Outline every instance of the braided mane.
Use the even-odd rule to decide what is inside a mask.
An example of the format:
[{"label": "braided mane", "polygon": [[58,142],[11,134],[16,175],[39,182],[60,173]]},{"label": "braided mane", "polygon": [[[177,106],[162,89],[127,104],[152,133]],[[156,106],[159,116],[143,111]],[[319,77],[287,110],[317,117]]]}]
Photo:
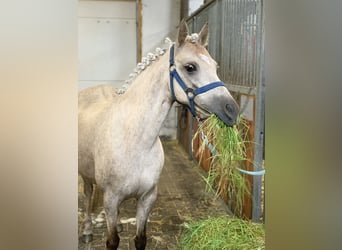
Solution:
[{"label": "braided mane", "polygon": [[[125,82],[121,87],[117,89],[116,93],[120,95],[125,93],[131,84],[139,74],[143,71],[156,60],[165,54],[166,50],[159,47],[155,48],[155,53],[148,53],[147,56],[143,57],[141,62],[138,63],[133,71],[133,73],[129,74],[128,78]],[[164,43],[168,43],[171,47],[172,42],[168,37],[164,39]]]}]

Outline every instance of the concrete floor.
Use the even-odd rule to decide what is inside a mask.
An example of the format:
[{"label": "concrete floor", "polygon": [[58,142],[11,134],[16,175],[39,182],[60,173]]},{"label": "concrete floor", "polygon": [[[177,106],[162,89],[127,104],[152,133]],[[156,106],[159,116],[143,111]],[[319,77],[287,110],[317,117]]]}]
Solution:
[{"label": "concrete floor", "polygon": [[[147,227],[147,244],[146,249],[173,249],[178,242],[184,222],[191,220],[197,220],[211,216],[217,216],[229,213],[228,209],[221,199],[215,199],[212,194],[205,193],[205,184],[201,176],[205,174],[198,166],[195,162],[189,160],[189,158],[176,141],[163,140],[165,155],[165,163],[159,183],[158,198],[150,215]],[[135,200],[131,199],[124,202],[120,208],[120,218],[123,223],[123,231],[119,234],[120,240],[119,249],[125,250],[130,249],[135,249],[134,244],[135,228],[134,221],[136,209]],[[95,222],[93,233],[93,241],[87,244],[83,243],[81,236],[79,239],[79,250],[88,249],[104,249],[107,231],[105,222]],[[80,192],[82,189],[80,180],[79,195],[79,236],[84,216],[83,212],[83,194]],[[94,218],[99,217],[103,208],[99,203],[94,210]]]}]

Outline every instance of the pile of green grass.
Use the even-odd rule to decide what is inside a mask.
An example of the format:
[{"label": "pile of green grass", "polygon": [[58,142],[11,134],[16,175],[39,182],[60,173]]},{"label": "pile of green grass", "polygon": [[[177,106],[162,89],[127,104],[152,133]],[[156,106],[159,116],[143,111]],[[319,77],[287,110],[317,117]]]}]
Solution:
[{"label": "pile of green grass", "polygon": [[242,220],[237,218],[232,218],[225,216],[220,216],[222,217],[210,218],[185,224],[185,229],[176,248],[178,250],[198,250],[202,249],[209,250],[260,250],[265,249],[265,234],[264,225]]},{"label": "pile of green grass", "polygon": [[[205,177],[207,191],[214,191],[217,195],[222,197],[233,204],[232,208],[235,215],[241,216],[244,198],[245,195],[250,195],[249,186],[242,173],[237,169],[239,168],[244,169],[244,165],[247,160],[246,155],[246,139],[248,128],[247,124],[241,119],[238,120],[238,124],[233,127],[228,127],[219,119],[214,114],[201,124],[195,136],[201,136],[199,131],[204,131],[204,133],[207,137],[208,141],[214,146],[216,152],[212,157],[211,165],[207,177]],[[199,148],[200,161],[202,160],[202,156],[206,147],[205,141],[203,141]]]}]

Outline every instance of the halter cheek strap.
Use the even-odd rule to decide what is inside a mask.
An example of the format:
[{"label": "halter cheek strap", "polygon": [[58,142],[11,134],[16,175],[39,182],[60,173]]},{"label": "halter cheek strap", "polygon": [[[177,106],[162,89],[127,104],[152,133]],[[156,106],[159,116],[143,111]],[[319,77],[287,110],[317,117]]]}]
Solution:
[{"label": "halter cheek strap", "polygon": [[179,85],[187,95],[189,102],[189,106],[186,106],[195,118],[196,115],[194,98],[198,95],[220,86],[224,86],[224,83],[220,81],[216,82],[213,82],[201,87],[194,89],[187,87],[183,80],[181,78],[176,69],[174,62],[174,44],[170,49],[170,58],[169,63],[170,61],[170,86],[172,97],[174,100],[180,103],[177,99],[174,90],[174,79],[176,80]]}]

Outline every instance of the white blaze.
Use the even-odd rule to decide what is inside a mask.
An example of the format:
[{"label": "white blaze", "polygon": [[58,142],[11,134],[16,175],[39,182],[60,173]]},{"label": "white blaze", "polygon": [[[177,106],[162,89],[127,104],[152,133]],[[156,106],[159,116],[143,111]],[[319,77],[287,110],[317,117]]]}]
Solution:
[{"label": "white blaze", "polygon": [[208,64],[210,64],[210,61],[208,57],[203,54],[199,54],[200,59]]}]

